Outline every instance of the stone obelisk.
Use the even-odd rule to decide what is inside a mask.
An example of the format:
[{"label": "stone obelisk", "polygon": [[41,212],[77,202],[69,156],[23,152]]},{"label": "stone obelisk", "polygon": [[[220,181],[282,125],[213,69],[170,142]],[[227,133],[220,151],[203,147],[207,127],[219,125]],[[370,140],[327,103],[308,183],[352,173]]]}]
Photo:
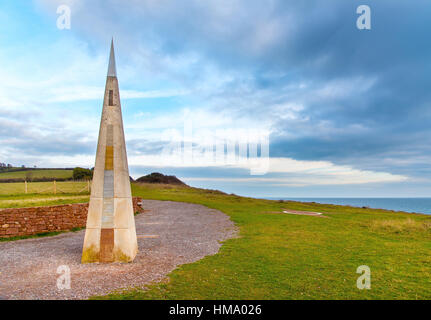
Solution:
[{"label": "stone obelisk", "polygon": [[99,262],[103,263],[116,262],[129,262],[133,261],[138,251],[130,182],[124,133],[114,50],[114,45],[112,40],[110,55],[99,134],[96,158],[87,221],[82,257],[82,263],[88,263]]}]

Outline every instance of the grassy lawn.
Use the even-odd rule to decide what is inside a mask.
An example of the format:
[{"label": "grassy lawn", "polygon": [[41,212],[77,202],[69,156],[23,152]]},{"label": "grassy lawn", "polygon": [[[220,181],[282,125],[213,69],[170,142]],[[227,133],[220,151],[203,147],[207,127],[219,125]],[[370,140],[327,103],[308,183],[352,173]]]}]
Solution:
[{"label": "grassy lawn", "polygon": [[56,169],[50,170],[39,170],[35,169],[37,170],[18,171],[14,172],[15,171],[9,172],[0,172],[0,179],[22,179],[26,178],[27,173],[31,172],[32,178],[71,178],[73,173],[73,170],[63,170],[59,169],[57,171]]},{"label": "grassy lawn", "polygon": [[[63,181],[65,182],[56,182],[56,187],[57,193],[75,193],[84,192],[88,193],[87,188],[87,182]],[[27,185],[27,190],[28,194],[54,194],[54,182],[28,182]],[[0,183],[0,196],[17,195],[15,196],[25,195],[25,182],[20,182],[18,183]]]},{"label": "grassy lawn", "polygon": [[[181,266],[172,272],[167,281],[140,289],[135,289],[98,298],[103,299],[422,299],[431,299],[431,216],[388,211],[308,203],[270,201],[227,195],[217,191],[159,185],[140,185],[132,184],[133,195],[148,199],[180,201],[200,204],[225,212],[239,228],[239,237],[225,241],[218,254],[207,257],[197,262]],[[77,193],[85,183],[63,182],[56,185],[72,192],[65,194],[23,194],[18,184],[0,184],[0,208],[62,204],[88,201],[89,193]],[[356,273],[357,266],[366,265],[371,268],[371,290],[357,290],[356,281],[360,275]],[[282,214],[282,209],[322,212],[328,218]],[[52,181],[39,186],[48,188]]]},{"label": "grassy lawn", "polygon": [[[238,238],[225,241],[219,253],[194,263],[181,266],[171,273],[167,281],[141,289],[135,289],[98,298],[107,299],[422,299],[431,299],[431,216],[341,206],[260,200],[223,194],[218,192],[191,188],[147,185],[133,185],[133,194],[148,199],[168,200],[197,203],[222,211],[231,217],[240,230]],[[371,268],[371,290],[358,290],[355,281],[360,275],[356,273],[357,266],[366,265]],[[327,218],[294,215],[279,213],[283,208],[326,213]]]},{"label": "grassy lawn", "polygon": [[75,194],[63,194],[61,195],[26,195],[18,196],[0,196],[0,209],[11,208],[33,207],[42,206],[47,206],[67,204],[76,203],[84,203],[89,201],[89,195]]},{"label": "grassy lawn", "polygon": [[6,208],[29,207],[40,206],[57,205],[71,203],[89,202],[89,194],[87,190],[87,182],[78,182],[68,181],[66,182],[56,182],[56,187],[57,193],[54,194],[54,182],[36,182],[28,183],[28,194],[25,194],[25,188],[24,183],[0,183],[0,208]]}]

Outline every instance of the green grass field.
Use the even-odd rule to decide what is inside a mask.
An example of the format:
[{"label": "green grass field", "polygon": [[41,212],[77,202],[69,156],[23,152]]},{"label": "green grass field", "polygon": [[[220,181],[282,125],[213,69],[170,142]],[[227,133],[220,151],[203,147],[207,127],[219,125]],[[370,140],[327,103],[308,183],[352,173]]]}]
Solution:
[{"label": "green grass field", "polygon": [[39,170],[35,169],[37,170],[20,171],[4,172],[0,172],[0,180],[3,179],[25,179],[28,173],[31,173],[32,178],[56,178],[60,179],[71,178],[73,174],[73,170],[64,170],[60,169],[46,170]]},{"label": "green grass field", "polygon": [[[197,262],[181,266],[169,274],[168,280],[146,287],[94,298],[101,299],[431,299],[431,216],[342,206],[262,200],[229,195],[216,191],[159,185],[140,185],[132,184],[133,195],[147,199],[168,200],[201,204],[221,211],[227,214],[239,229],[239,237],[225,241],[218,254],[206,257]],[[88,194],[73,193],[62,195],[44,194],[32,194],[0,195],[0,207],[11,207],[45,205],[88,201]],[[371,290],[358,290],[355,281],[360,275],[356,273],[357,266],[366,265],[371,268]],[[281,213],[282,209],[292,209],[324,213],[327,218],[293,215]],[[0,191],[6,187],[0,183]]]},{"label": "green grass field", "polygon": [[87,202],[89,198],[88,186],[87,182],[78,182],[69,181],[65,182],[56,182],[56,194],[54,194],[54,182],[32,182],[27,184],[27,194],[25,194],[25,183],[0,183],[0,208],[30,207],[37,206],[57,205],[71,203]]},{"label": "green grass field", "polygon": [[[431,299],[431,216],[341,206],[271,201],[239,197],[201,189],[147,185],[133,185],[133,194],[148,199],[169,200],[196,203],[220,210],[229,215],[241,231],[238,238],[225,241],[218,254],[207,257],[197,262],[181,266],[171,273],[168,281],[152,285],[145,289],[136,289],[97,298],[106,299]],[[371,268],[371,290],[359,290],[356,286],[357,278],[361,275],[356,273],[357,267],[365,264]],[[278,213],[284,208],[325,213],[328,218],[293,215]]]}]

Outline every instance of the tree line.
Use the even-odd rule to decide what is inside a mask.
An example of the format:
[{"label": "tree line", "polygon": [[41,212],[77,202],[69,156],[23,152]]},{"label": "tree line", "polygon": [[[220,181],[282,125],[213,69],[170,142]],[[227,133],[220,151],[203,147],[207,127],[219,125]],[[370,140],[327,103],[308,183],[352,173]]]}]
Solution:
[{"label": "tree line", "polygon": [[[78,167],[73,168],[39,168],[35,167],[31,168],[27,168],[24,166],[19,167],[15,167],[10,164],[0,163],[0,172],[13,172],[26,171],[25,178],[12,178],[0,179],[0,183],[25,182],[23,181],[32,182],[47,182],[55,180],[58,181],[81,180],[91,180],[93,176],[94,167],[90,169]],[[65,178],[55,177],[34,177],[33,172],[35,170],[73,170],[72,177]]]}]

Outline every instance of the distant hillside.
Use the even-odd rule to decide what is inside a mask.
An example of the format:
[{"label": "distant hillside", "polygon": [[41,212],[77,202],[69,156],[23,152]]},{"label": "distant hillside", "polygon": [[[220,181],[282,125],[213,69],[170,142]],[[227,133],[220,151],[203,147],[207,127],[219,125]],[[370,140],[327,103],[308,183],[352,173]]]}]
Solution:
[{"label": "distant hillside", "polygon": [[136,180],[136,182],[144,183],[163,184],[183,185],[187,185],[185,183],[180,180],[175,176],[169,176],[159,173],[151,173],[151,174],[141,177]]},{"label": "distant hillside", "polygon": [[72,179],[73,173],[73,169],[50,169],[28,168],[12,168],[8,170],[0,171],[0,182],[22,182],[26,180],[29,181],[53,181],[51,180],[63,181]]}]

